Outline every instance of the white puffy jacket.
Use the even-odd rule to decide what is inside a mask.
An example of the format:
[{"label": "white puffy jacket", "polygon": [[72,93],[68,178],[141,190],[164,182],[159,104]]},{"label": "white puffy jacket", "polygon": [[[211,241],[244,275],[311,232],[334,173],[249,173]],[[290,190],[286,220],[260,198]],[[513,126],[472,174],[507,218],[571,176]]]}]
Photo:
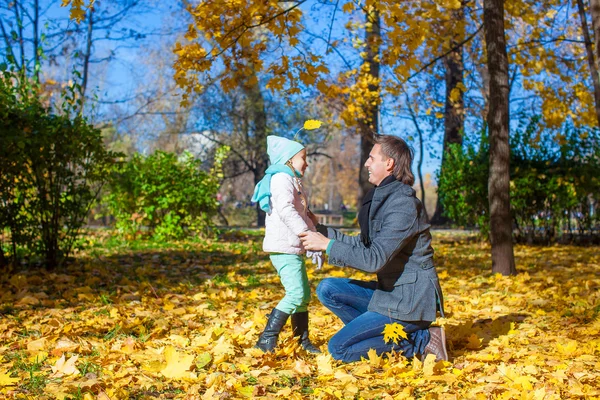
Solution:
[{"label": "white puffy jacket", "polygon": [[270,186],[271,196],[270,200],[271,212],[266,214],[265,229],[265,235],[263,243],[263,251],[271,253],[304,254],[305,250],[298,236],[301,232],[308,230],[315,231],[315,226],[308,216],[308,209],[307,198],[304,193],[300,179],[295,178],[285,173],[277,173],[272,176]]}]

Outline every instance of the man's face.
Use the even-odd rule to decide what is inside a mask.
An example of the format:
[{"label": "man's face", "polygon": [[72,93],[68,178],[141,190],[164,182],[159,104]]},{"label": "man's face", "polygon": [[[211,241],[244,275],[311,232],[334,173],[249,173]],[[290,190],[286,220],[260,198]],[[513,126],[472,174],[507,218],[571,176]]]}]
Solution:
[{"label": "man's face", "polygon": [[392,170],[392,165],[393,163],[391,159],[386,159],[381,150],[381,145],[375,144],[371,151],[367,160],[365,163],[365,167],[367,168],[369,175],[368,181],[372,184],[378,186],[385,178],[391,174]]}]

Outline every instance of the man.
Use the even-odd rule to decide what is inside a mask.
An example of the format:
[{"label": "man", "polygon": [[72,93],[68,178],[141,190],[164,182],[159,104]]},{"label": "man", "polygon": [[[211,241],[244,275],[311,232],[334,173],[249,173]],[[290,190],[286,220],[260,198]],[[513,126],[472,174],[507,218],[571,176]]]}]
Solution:
[{"label": "man", "polygon": [[[369,173],[369,180],[375,187],[366,195],[358,217],[361,230],[361,236],[349,236],[322,225],[317,226],[318,232],[303,232],[300,236],[306,250],[327,251],[330,265],[350,267],[377,275],[377,281],[366,282],[342,278],[326,278],[317,286],[318,299],[344,322],[345,326],[331,338],[328,346],[330,354],[336,359],[351,363],[367,356],[369,349],[375,349],[380,354],[393,350],[402,352],[407,358],[434,354],[437,360],[448,360],[443,327],[429,327],[435,319],[438,310],[443,317],[443,296],[434,264],[429,228],[421,202],[415,196],[415,192],[411,187],[414,183],[414,176],[411,171],[412,153],[406,142],[395,136],[383,135],[376,137],[376,142],[365,165]],[[398,344],[386,343],[383,338],[384,326],[395,322],[402,325],[409,338],[400,340]]]}]

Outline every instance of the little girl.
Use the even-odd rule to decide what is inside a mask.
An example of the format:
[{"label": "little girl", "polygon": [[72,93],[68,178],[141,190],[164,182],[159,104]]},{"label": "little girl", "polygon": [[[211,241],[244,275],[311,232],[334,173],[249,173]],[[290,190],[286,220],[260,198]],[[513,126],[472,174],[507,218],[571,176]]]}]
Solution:
[{"label": "little girl", "polygon": [[305,350],[312,353],[320,353],[319,349],[310,342],[308,330],[308,314],[307,307],[311,297],[306,267],[302,256],[305,252],[298,235],[302,232],[309,230],[315,231],[315,227],[309,216],[308,204],[300,179],[307,168],[306,150],[300,143],[277,136],[267,136],[267,151],[271,164],[265,173],[265,177],[256,185],[252,201],[258,202],[260,207],[267,213],[265,224],[265,235],[263,243],[263,251],[270,253],[270,260],[277,271],[285,290],[285,296],[270,313],[267,324],[256,345],[265,352],[272,352],[276,345],[281,330],[291,315],[291,319],[293,334]]}]

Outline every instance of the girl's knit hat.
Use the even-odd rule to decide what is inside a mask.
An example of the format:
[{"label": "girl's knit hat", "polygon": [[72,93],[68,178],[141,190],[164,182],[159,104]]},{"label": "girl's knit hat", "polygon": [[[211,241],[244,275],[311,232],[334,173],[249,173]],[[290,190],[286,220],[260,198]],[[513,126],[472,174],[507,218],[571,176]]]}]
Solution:
[{"label": "girl's knit hat", "polygon": [[303,145],[295,141],[277,136],[271,135],[267,137],[267,151],[271,164],[271,165],[284,164],[300,151],[304,149]]}]

